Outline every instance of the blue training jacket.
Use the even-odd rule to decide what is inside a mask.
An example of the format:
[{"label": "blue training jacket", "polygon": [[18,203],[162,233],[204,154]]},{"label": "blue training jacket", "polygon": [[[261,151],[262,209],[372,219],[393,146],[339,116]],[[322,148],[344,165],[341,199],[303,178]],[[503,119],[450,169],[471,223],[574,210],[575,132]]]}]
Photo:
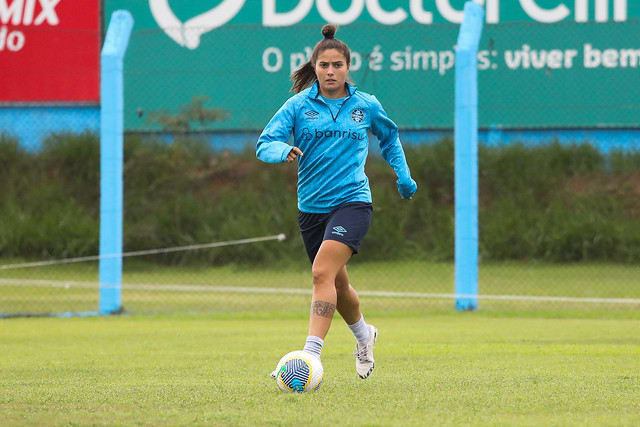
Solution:
[{"label": "blue training jacket", "polygon": [[298,156],[298,207],[300,211],[311,213],[327,213],[340,204],[357,201],[372,202],[369,182],[364,170],[368,149],[368,129],[378,138],[383,158],[393,168],[400,182],[410,181],[410,173],[398,134],[398,127],[387,116],[378,100],[373,96],[360,91],[354,86],[347,84],[347,96],[336,115],[319,94],[318,81],[313,85],[287,100],[272,118],[259,137],[256,148],[257,158],[268,163],[284,162],[293,147],[286,143],[293,132],[295,146],[303,152],[303,156]]}]

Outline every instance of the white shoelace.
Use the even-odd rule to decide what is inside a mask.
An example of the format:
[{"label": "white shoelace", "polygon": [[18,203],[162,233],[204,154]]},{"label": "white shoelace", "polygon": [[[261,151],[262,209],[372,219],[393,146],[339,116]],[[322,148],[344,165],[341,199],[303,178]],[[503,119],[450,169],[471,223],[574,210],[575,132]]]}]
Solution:
[{"label": "white shoelace", "polygon": [[358,345],[357,349],[358,348],[355,352],[354,350],[355,355],[361,363],[362,362],[366,362],[370,361],[368,357],[368,347],[366,344],[364,347],[360,349]]}]

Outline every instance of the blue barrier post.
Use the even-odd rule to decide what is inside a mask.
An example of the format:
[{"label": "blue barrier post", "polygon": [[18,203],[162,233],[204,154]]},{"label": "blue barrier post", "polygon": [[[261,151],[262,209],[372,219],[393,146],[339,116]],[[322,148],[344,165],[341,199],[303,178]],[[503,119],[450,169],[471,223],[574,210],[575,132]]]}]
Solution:
[{"label": "blue barrier post", "polygon": [[457,43],[455,73],[455,128],[454,132],[455,148],[455,289],[456,298],[455,305],[457,310],[476,310],[478,306],[477,302],[478,282],[478,178],[477,79],[477,53],[484,19],[483,0],[467,1],[464,8],[464,16]]},{"label": "blue barrier post", "polygon": [[118,313],[122,310],[121,295],[122,271],[122,260],[123,174],[123,60],[133,25],[133,18],[128,11],[118,10],[112,14],[101,55],[101,117],[100,144],[101,148],[100,195],[100,252],[99,271],[100,289],[99,310],[100,314]]}]

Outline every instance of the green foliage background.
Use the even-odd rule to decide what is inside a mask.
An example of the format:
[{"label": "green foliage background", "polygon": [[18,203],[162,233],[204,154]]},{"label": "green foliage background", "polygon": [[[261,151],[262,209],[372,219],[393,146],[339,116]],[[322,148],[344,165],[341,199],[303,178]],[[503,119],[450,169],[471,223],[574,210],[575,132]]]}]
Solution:
[{"label": "green foliage background", "polygon": [[[612,152],[605,155],[588,144],[564,145],[553,143],[537,146],[516,144],[494,147],[480,146],[480,248],[482,260],[537,260],[554,262],[599,261],[634,263],[640,258],[640,152]],[[241,246],[199,254],[172,253],[157,259],[174,264],[201,262],[218,265],[227,263],[266,264],[275,260],[301,262],[302,245],[297,232],[296,167],[291,165],[268,165],[257,160],[252,150],[239,154],[214,151],[204,139],[181,137],[172,142],[130,134],[125,140],[124,184],[125,188],[124,249],[128,251],[236,239],[284,233],[291,237],[278,246]],[[96,135],[86,134],[54,134],[47,138],[40,152],[25,152],[15,139],[0,136],[0,256],[32,259],[92,255],[99,253],[99,142]],[[393,171],[378,156],[371,155],[367,165],[374,201],[374,221],[365,242],[368,260],[428,259],[440,261],[453,259],[453,142],[447,138],[437,143],[406,147],[407,158],[420,189],[411,202],[402,201],[396,191]]]}]

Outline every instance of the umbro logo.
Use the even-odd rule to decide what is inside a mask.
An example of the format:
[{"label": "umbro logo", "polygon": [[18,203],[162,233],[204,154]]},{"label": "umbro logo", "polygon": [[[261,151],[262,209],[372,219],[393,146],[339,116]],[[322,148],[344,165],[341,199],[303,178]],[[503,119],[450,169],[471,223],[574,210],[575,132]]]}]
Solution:
[{"label": "umbro logo", "polygon": [[319,112],[312,110],[308,110],[310,111],[306,111],[304,114],[308,120],[315,120],[318,118]]},{"label": "umbro logo", "polygon": [[333,227],[334,232],[333,230],[332,234],[335,234],[340,236],[344,236],[344,233],[348,232],[347,231],[344,227],[340,226],[335,226],[337,227]]}]

